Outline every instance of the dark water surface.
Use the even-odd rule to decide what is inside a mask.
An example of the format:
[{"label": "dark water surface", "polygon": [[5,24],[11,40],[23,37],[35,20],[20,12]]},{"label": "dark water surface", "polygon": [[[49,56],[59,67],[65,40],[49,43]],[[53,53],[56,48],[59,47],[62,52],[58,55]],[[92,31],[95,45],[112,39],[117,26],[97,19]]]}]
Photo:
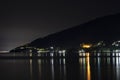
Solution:
[{"label": "dark water surface", "polygon": [[58,59],[23,59],[0,59],[0,80],[120,80],[120,57],[105,57],[99,58],[101,57],[94,58],[88,57],[85,57],[74,60],[68,60],[64,58]]}]

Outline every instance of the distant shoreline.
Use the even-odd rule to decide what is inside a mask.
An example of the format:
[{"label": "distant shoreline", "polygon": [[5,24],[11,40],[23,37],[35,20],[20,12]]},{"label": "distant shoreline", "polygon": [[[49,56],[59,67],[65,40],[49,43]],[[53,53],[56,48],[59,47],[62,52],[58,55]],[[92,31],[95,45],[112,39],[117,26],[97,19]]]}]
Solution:
[{"label": "distant shoreline", "polygon": [[9,51],[0,51],[0,55],[2,53],[9,53]]}]

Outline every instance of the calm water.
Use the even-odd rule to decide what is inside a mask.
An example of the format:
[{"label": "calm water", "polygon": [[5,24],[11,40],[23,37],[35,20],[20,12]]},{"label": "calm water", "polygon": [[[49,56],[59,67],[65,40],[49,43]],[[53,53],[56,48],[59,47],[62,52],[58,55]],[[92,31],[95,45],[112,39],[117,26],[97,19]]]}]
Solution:
[{"label": "calm water", "polygon": [[63,58],[61,59],[0,59],[0,79],[3,80],[120,80],[120,57],[115,57],[111,58],[109,57],[99,58],[101,57],[96,58],[84,57],[85,58],[81,58],[74,60],[68,60]]}]

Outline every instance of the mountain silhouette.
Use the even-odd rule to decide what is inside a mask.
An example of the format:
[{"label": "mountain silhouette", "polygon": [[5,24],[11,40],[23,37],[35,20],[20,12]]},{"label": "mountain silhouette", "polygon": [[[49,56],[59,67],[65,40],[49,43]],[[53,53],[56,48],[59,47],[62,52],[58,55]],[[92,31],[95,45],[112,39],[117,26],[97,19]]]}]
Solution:
[{"label": "mountain silhouette", "polygon": [[35,40],[30,43],[30,46],[39,47],[48,47],[52,46],[61,47],[65,47],[69,48],[74,47],[79,47],[81,43],[95,43],[99,41],[104,41],[108,43],[112,42],[116,40],[119,40],[120,38],[120,14],[114,14],[116,15],[111,15],[99,18],[96,19],[86,23],[82,24],[78,26],[73,27],[69,29],[64,30],[60,32],[55,33],[47,36],[43,38],[39,38]]},{"label": "mountain silhouette", "polygon": [[[50,48],[51,46],[54,47],[62,49],[76,49],[80,48],[80,44],[85,43],[95,44],[99,42],[99,41],[103,41],[106,45],[110,45],[115,41],[116,41],[120,40],[120,14],[114,14],[116,15],[103,16],[105,17],[98,18],[94,20],[88,22],[71,28],[65,30],[52,34],[49,35],[43,38],[39,38],[29,43],[22,46],[16,47],[16,48],[11,50],[10,52],[16,51],[17,52],[26,51],[27,49],[27,48],[25,47],[31,47],[33,48],[33,52],[35,47],[38,48]],[[24,49],[21,48],[23,48],[24,46]],[[29,49],[29,48],[28,49],[28,51]]]}]

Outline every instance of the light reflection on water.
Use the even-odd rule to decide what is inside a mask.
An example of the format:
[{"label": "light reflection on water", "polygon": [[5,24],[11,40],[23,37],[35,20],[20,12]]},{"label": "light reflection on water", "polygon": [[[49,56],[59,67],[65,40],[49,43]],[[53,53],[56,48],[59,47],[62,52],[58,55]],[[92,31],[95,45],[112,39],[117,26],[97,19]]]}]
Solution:
[{"label": "light reflection on water", "polygon": [[84,78],[84,79],[89,80],[91,80],[91,74],[90,63],[90,59],[89,55],[85,58],[79,58],[80,70],[81,74],[83,74]]},{"label": "light reflection on water", "polygon": [[116,57],[116,75],[118,80],[120,80],[120,58],[118,57]]},{"label": "light reflection on water", "polygon": [[30,59],[30,80],[32,80],[33,73],[32,72],[32,59]]},{"label": "light reflection on water", "polygon": [[88,55],[86,59],[87,63],[86,61],[87,66],[86,64],[87,68],[87,80],[91,80],[91,75],[90,64],[90,60]]},{"label": "light reflection on water", "polygon": [[[38,59],[0,59],[0,69],[1,73],[0,74],[2,79],[5,80],[40,80],[120,80],[120,57],[96,57],[92,58],[91,56],[90,58],[88,54],[87,55],[86,57],[82,57],[78,59],[72,61],[72,59],[60,58]],[[70,61],[72,62],[69,62]]]}]

